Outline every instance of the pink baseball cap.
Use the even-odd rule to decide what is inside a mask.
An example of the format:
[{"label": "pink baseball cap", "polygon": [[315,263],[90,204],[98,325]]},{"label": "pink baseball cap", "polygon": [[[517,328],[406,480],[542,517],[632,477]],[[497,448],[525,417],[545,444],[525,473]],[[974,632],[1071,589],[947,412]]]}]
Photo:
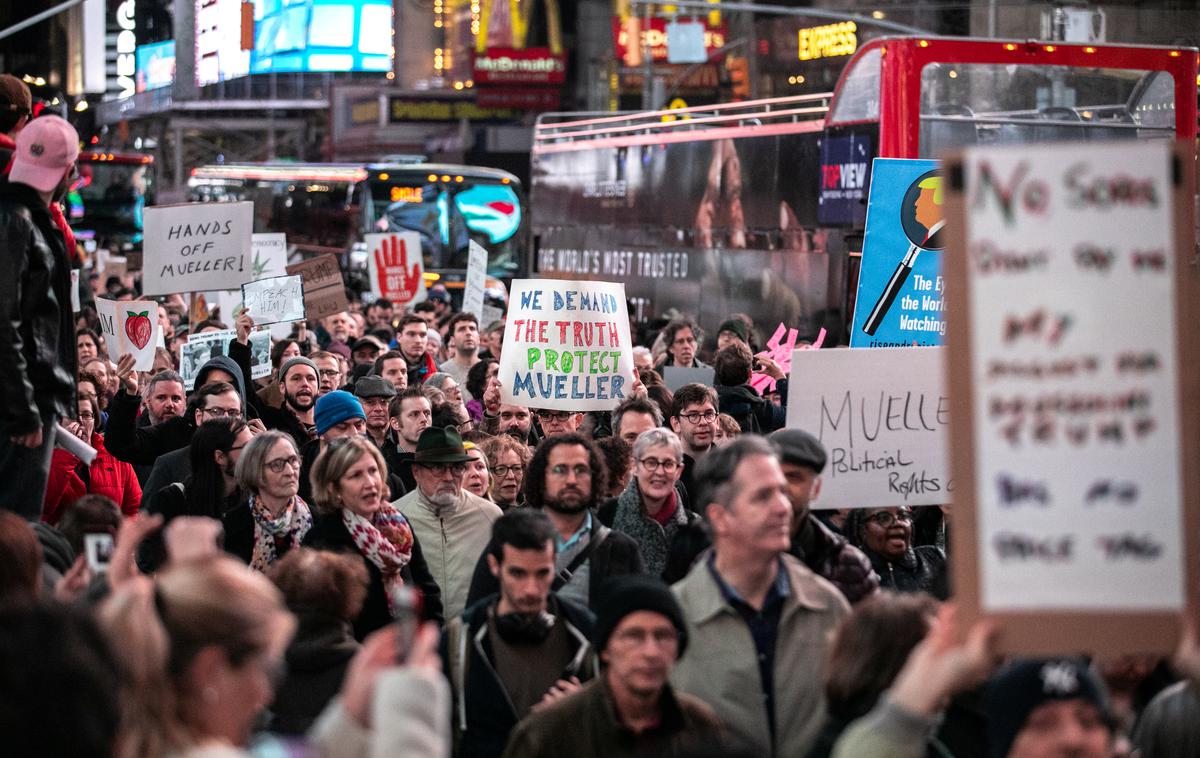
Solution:
[{"label": "pink baseball cap", "polygon": [[57,116],[43,116],[30,121],[18,134],[9,177],[9,181],[26,184],[42,192],[49,192],[57,187],[67,168],[76,162],[79,152],[79,139],[76,130],[65,120]]}]

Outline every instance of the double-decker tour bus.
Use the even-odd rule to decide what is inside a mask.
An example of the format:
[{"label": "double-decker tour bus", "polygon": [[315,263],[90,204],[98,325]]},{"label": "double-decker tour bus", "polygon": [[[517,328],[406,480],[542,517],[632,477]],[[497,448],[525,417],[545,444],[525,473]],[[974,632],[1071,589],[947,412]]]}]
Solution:
[{"label": "double-decker tour bus", "polygon": [[462,290],[470,240],[474,239],[488,250],[488,274],[495,279],[510,279],[519,273],[527,235],[522,233],[525,207],[519,180],[507,171],[481,167],[426,163],[364,164],[249,163],[201,166],[193,170],[189,179],[189,200],[207,202],[253,201],[254,205],[254,232],[285,232],[293,260],[326,252],[340,255],[347,278],[365,281],[366,251],[363,239],[366,233],[408,230],[420,233],[427,281],[442,281],[451,291]]},{"label": "double-decker tour bus", "polygon": [[85,150],[78,157],[79,177],[66,196],[67,215],[76,237],[91,249],[102,247],[117,254],[140,249],[144,232],[143,215],[145,207],[154,204],[154,157],[141,153]]},{"label": "double-decker tour bus", "polygon": [[828,344],[844,343],[853,306],[872,158],[935,158],[944,150],[963,146],[1077,140],[1178,139],[1194,147],[1197,129],[1197,50],[1096,44],[1084,45],[956,38],[883,37],[864,44],[843,70],[833,93],[591,118],[580,114],[547,114],[538,119],[532,156],[531,229],[535,272],[542,276],[623,281],[639,320],[675,311],[693,315],[710,331],[731,312],[747,312],[766,335],[782,321],[811,341],[825,327]]}]

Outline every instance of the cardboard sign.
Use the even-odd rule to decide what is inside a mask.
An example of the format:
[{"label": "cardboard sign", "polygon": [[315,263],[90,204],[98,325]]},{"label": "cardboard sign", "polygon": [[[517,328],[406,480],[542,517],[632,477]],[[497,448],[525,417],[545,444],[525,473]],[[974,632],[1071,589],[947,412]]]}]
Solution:
[{"label": "cardboard sign", "polygon": [[796,350],[793,355],[788,398],[787,427],[802,429],[819,438],[828,454],[820,495],[811,507],[821,509],[932,505],[949,503],[953,486],[946,457],[946,437],[949,420],[949,400],[943,388],[943,351],[939,348],[882,348],[874,350],[843,349]]},{"label": "cardboard sign", "polygon": [[661,370],[665,386],[673,393],[686,384],[696,383],[712,387],[714,383],[714,376],[715,370],[711,367],[688,367],[664,366]]},{"label": "cardboard sign", "polygon": [[287,275],[262,279],[242,285],[242,298],[244,306],[257,325],[280,323],[288,323],[305,319],[305,308],[302,277],[298,275]]},{"label": "cardboard sign", "polygon": [[950,162],[948,286],[952,287],[949,342],[955,496],[955,597],[967,620],[986,614],[1001,621],[1003,650],[1020,654],[1076,652],[1167,653],[1178,643],[1180,615],[1189,605],[1194,616],[1200,587],[1200,469],[1194,465],[1199,433],[1194,391],[1200,380],[1195,310],[1200,288],[1191,265],[1191,196],[1181,175],[1195,164],[1165,141],[976,150]]},{"label": "cardboard sign", "polygon": [[871,178],[861,270],[850,342],[850,347],[925,346],[942,344],[945,328],[941,251],[945,243],[942,180],[936,160],[875,159]]},{"label": "cardboard sign", "polygon": [[79,288],[80,276],[80,269],[71,269],[71,292],[70,297],[72,312],[77,314],[81,309]]},{"label": "cardboard sign", "polygon": [[[185,390],[189,392],[193,391],[196,375],[206,362],[216,357],[227,355],[229,345],[236,337],[236,330],[222,330],[189,336],[188,341],[179,347],[179,372],[184,381]],[[270,359],[270,335],[268,331],[259,330],[251,333],[249,340],[252,356],[251,362],[252,378],[257,379],[269,376],[272,370]]]},{"label": "cardboard sign", "polygon": [[626,398],[632,387],[632,346],[623,284],[607,282],[525,279],[514,280],[499,369],[502,402],[533,408],[573,411],[611,410]]},{"label": "cardboard sign", "polygon": [[377,298],[387,298],[398,308],[426,299],[422,247],[419,233],[412,231],[397,231],[397,232],[366,234],[364,239],[368,252],[368,271],[371,289]]},{"label": "cardboard sign", "polygon": [[469,243],[469,254],[464,291],[462,312],[475,314],[483,328],[483,316],[484,294],[486,283],[487,251],[472,239]]},{"label": "cardboard sign", "polygon": [[253,280],[283,276],[286,274],[287,258],[287,246],[286,235],[282,233],[254,233],[251,238],[251,274]]},{"label": "cardboard sign", "polygon": [[131,353],[135,358],[134,369],[138,371],[150,371],[153,367],[155,352],[161,341],[158,319],[157,303],[153,301],[119,301],[115,303],[116,312],[116,345],[118,358]]},{"label": "cardboard sign", "polygon": [[305,313],[308,320],[317,321],[328,316],[348,309],[348,301],[345,295],[345,288],[337,258],[334,254],[325,254],[286,266],[286,273],[300,275],[303,282]]},{"label": "cardboard sign", "polygon": [[143,295],[154,295],[236,288],[254,278],[252,266],[247,265],[253,220],[253,202],[237,202],[233,203],[193,203],[148,207],[145,212]]}]

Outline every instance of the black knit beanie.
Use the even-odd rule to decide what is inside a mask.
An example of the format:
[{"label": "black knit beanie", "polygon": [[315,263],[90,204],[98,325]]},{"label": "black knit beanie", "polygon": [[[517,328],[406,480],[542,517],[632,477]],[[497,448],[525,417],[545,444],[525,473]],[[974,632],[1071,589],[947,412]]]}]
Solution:
[{"label": "black knit beanie", "polygon": [[642,575],[627,575],[614,578],[605,583],[595,609],[596,621],[594,632],[594,644],[597,651],[605,650],[612,632],[627,615],[639,611],[649,611],[660,614],[669,619],[678,632],[679,638],[677,658],[682,658],[687,646],[688,636],[682,610],[670,588],[659,579]]}]

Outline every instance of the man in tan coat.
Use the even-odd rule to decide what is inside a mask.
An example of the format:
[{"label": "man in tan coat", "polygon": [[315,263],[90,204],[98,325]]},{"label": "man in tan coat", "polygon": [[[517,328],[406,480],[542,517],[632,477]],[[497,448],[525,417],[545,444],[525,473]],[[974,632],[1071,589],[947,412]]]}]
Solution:
[{"label": "man in tan coat", "polygon": [[673,671],[672,682],[676,688],[710,704],[731,736],[765,757],[788,758],[807,754],[825,718],[821,675],[831,631],[850,610],[839,590],[789,555],[791,507],[775,448],[764,437],[746,436],[708,453],[696,468],[694,502],[707,517],[713,531],[713,547],[674,588],[686,618],[692,652]]}]

